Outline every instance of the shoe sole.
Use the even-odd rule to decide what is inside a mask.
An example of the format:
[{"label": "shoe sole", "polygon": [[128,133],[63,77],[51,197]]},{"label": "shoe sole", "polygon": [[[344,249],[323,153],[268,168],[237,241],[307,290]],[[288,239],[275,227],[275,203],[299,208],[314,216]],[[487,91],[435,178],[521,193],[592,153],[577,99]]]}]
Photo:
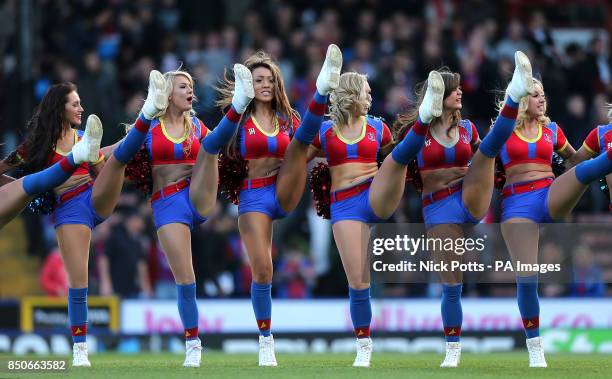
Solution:
[{"label": "shoe sole", "polygon": [[330,73],[329,80],[329,85],[331,89],[336,89],[339,84],[340,74],[343,62],[343,59],[341,51],[337,45],[331,44],[328,48],[325,59],[324,66],[327,64],[329,68]]},{"label": "shoe sole", "polygon": [[150,73],[149,82],[149,88],[153,90],[154,102],[156,109],[162,110],[167,108],[168,103],[168,95],[166,92],[166,81],[164,77],[160,72],[156,70],[152,70]]},{"label": "shoe sole", "polygon": [[517,51],[515,54],[515,67],[519,68],[520,79],[524,87],[530,95],[533,91],[533,83],[532,68],[529,60],[527,56],[521,51]]},{"label": "shoe sole", "polygon": [[254,92],[252,77],[250,70],[246,66],[239,64],[234,64],[234,73],[236,84],[236,86],[240,85],[240,86],[245,93],[248,98],[252,99],[255,97]]},{"label": "shoe sole", "polygon": [[[103,128],[102,124],[100,120],[96,115],[93,114],[88,117],[86,124],[85,134],[90,152],[88,156],[88,162],[96,162],[99,158],[99,154],[100,146],[103,134]],[[95,147],[93,151],[91,151],[91,146]]]},{"label": "shoe sole", "polygon": [[431,71],[428,78],[428,91],[431,91],[432,97],[432,106],[431,110],[434,117],[439,117],[442,115],[443,107],[443,97],[445,88],[444,83],[442,77],[439,72],[435,71]]}]

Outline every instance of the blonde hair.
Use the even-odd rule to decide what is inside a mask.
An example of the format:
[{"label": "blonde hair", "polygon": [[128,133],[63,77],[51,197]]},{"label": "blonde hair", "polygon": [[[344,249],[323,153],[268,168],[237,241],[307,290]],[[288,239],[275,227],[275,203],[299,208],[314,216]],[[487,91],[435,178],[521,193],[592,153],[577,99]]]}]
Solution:
[{"label": "blonde hair", "polygon": [[[170,71],[163,74],[165,80],[170,83],[169,93],[171,94],[173,90],[175,78],[178,76],[182,76],[188,79],[193,89],[194,86],[194,81],[192,76],[187,71],[183,70],[182,65],[174,71]],[[192,108],[183,113],[184,121],[185,135],[189,136],[194,135],[195,137],[195,125],[193,125],[192,118],[196,114],[195,110]],[[187,138],[188,143],[183,148],[184,155],[189,155],[191,151],[191,139]],[[169,101],[167,107],[161,111],[158,119],[161,121],[166,112],[169,105]],[[124,124],[126,133],[135,125],[133,124]],[[193,100],[196,101],[197,99],[194,91]]]},{"label": "blonde hair", "polygon": [[[519,103],[518,113],[516,121],[516,129],[523,127],[530,118],[527,114],[530,96],[529,95],[522,98]],[[543,126],[547,125],[551,122],[550,118],[546,115],[547,107],[547,102],[545,102],[543,115],[537,117],[537,123]],[[508,95],[506,94],[501,101],[498,102],[497,107],[498,111],[501,111],[505,104]],[[534,85],[539,85],[544,93],[544,88],[542,83],[540,80],[533,78]]]},{"label": "blonde hair", "polygon": [[606,105],[608,109],[608,114],[609,122],[611,122],[612,124],[612,103],[607,103]]},{"label": "blonde hair", "polygon": [[[401,141],[406,128],[410,128],[418,118],[418,110],[423,101],[427,87],[427,80],[419,83],[415,86],[416,103],[411,107],[407,113],[402,113],[398,114],[393,128],[396,133],[395,138],[397,141]],[[443,67],[438,70],[444,82],[444,90],[443,99],[445,99],[455,90],[460,86],[460,74],[452,72],[446,67]],[[462,118],[461,111],[458,109],[451,114],[451,128],[458,125],[459,122]],[[430,125],[437,123],[442,117],[435,117],[430,121]]]},{"label": "blonde hair", "polygon": [[[270,70],[274,79],[274,92],[271,106],[274,111],[286,119],[288,125],[293,128],[293,118],[301,119],[299,115],[292,107],[285,91],[283,78],[279,66],[266,52],[260,50],[245,60],[244,65],[252,72],[259,67],[263,67]],[[219,86],[214,88],[220,93],[219,100],[215,103],[224,111],[231,106],[235,82],[227,76],[227,69]],[[228,156],[232,158],[237,158],[237,138],[239,131],[238,127],[226,147],[225,151]],[[252,100],[243,114],[242,120],[248,119],[254,111],[256,102]]]},{"label": "blonde hair", "polygon": [[330,97],[329,115],[334,124],[333,127],[337,133],[339,125],[347,125],[350,117],[354,111],[355,107],[360,105],[363,106],[367,105],[367,99],[362,96],[363,88],[367,80],[367,76],[354,72],[347,72],[340,75],[338,87],[330,93]]}]

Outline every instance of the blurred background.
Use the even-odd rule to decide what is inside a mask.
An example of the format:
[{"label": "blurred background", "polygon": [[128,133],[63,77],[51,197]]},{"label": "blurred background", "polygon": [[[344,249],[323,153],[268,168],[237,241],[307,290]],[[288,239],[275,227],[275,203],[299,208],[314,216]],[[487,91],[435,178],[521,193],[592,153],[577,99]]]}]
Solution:
[{"label": "blurred background", "polygon": [[[339,0],[335,1],[227,0],[56,1],[4,0],[0,4],[0,151],[4,157],[25,137],[24,124],[50,84],[65,81],[76,82],[86,115],[96,113],[104,123],[104,145],[112,144],[123,136],[122,123],[134,120],[146,94],[148,74],[152,68],[163,72],[183,67],[195,77],[198,115],[210,129],[220,120],[214,88],[226,69],[262,48],[279,63],[291,102],[302,115],[311,97],[328,43],[340,45],[344,56],[344,71],[367,73],[373,94],[371,114],[384,117],[389,124],[414,101],[413,88],[432,70],[445,66],[460,73],[463,92],[463,117],[471,119],[483,135],[495,114],[495,91],[504,89],[513,71],[513,53],[519,49],[530,56],[535,76],[542,79],[548,102],[548,115],[559,124],[576,150],[593,127],[609,123],[605,106],[612,98],[610,35],[612,28],[612,4],[605,0],[514,0],[491,2],[482,0]],[[172,328],[127,329],[128,309],[149,321],[165,311],[141,308],[148,304],[159,304],[176,321],[175,288],[170,270],[155,237],[149,201],[127,185],[115,215],[96,229],[91,243],[89,295],[110,299],[106,327],[123,335],[176,330]],[[26,212],[0,232],[0,305],[0,328],[13,338],[39,328],[64,332],[51,316],[66,292],[67,283],[50,218]],[[346,281],[327,221],[317,217],[307,190],[301,203],[291,216],[275,224],[273,253],[275,265],[273,292],[274,299],[301,299],[305,310],[320,305],[319,298],[347,298]],[[250,268],[237,231],[237,208],[220,198],[215,215],[193,232],[193,258],[198,286],[197,297],[204,299],[200,314],[212,314],[218,305],[223,318],[223,304],[233,304],[245,312],[245,327],[210,329],[228,333],[256,332],[248,300],[251,280]],[[602,308],[601,321],[592,319],[582,326],[579,314],[564,315],[568,326],[611,327],[612,235],[604,230],[581,233],[581,270],[571,280],[541,289],[541,296],[567,300],[558,310],[565,313],[577,298],[589,297],[594,309]],[[420,326],[409,322],[388,331],[436,332],[439,328],[439,285],[375,285],[374,296],[423,321]],[[512,284],[467,284],[464,291],[465,298],[474,300],[474,318],[487,317],[488,297],[502,298],[512,320],[494,327],[473,323],[473,330],[500,330],[506,328],[521,332]],[[609,197],[595,183],[583,197],[570,221],[610,223]],[[419,193],[409,188],[394,221],[422,223]],[[550,255],[572,253],[573,247],[555,243],[541,247]],[[28,297],[39,294],[55,300],[30,303]],[[348,321],[328,329],[338,332],[350,329]],[[497,198],[488,221],[498,221]],[[343,317],[349,302],[337,300]],[[307,330],[288,326],[287,333]],[[226,303],[218,299],[244,299]]]}]

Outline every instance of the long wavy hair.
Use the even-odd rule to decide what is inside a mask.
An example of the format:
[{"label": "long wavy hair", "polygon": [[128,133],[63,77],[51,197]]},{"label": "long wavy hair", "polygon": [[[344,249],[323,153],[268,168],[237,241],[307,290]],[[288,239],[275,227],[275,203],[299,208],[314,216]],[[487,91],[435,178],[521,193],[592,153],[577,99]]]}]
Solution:
[{"label": "long wavy hair", "polygon": [[[396,132],[396,141],[401,141],[402,137],[406,131],[407,128],[411,128],[418,117],[418,110],[423,101],[427,87],[427,80],[426,80],[417,84],[415,91],[416,102],[411,106],[407,113],[402,113],[398,114],[393,128]],[[445,67],[438,70],[443,80],[445,88],[443,98],[445,99],[456,89],[460,86],[460,74],[452,72],[447,68]],[[451,114],[451,126],[447,133],[450,135],[452,128],[456,127],[462,118],[461,111],[458,109]],[[433,125],[441,120],[441,117],[434,117],[429,125]]]},{"label": "long wavy hair", "polygon": [[356,72],[348,72],[341,74],[338,87],[330,93],[330,98],[329,115],[334,124],[333,127],[337,134],[340,125],[347,125],[351,116],[354,112],[356,108],[365,106],[368,100],[362,95],[363,88],[367,82],[367,76]]},{"label": "long wavy hair", "polygon": [[39,171],[47,166],[50,154],[56,149],[57,142],[61,137],[67,122],[65,115],[65,106],[68,100],[68,95],[72,92],[78,91],[76,85],[70,82],[65,82],[50,86],[39,105],[37,106],[33,115],[26,124],[28,135],[18,150],[25,151],[26,155],[24,158],[24,171],[27,173]]},{"label": "long wavy hair", "polygon": [[[530,118],[527,114],[530,96],[524,96],[519,103],[518,113],[516,121],[516,128],[517,130],[521,128],[528,122]],[[537,121],[539,125],[544,126],[551,122],[550,118],[546,115],[547,107],[547,102],[545,102],[543,115],[538,117]],[[497,103],[497,110],[500,111],[504,106],[507,96],[505,94]],[[541,89],[544,94],[544,88],[542,83],[540,80],[533,78],[534,85],[538,85]]]},{"label": "long wavy hair", "polygon": [[[273,110],[285,120],[289,126],[293,126],[293,118],[300,118],[298,113],[292,108],[285,90],[283,78],[278,64],[265,52],[260,50],[245,60],[244,65],[252,72],[259,67],[264,67],[271,71],[274,81],[274,94],[271,105]],[[219,93],[219,98],[216,103],[223,111],[227,110],[231,105],[234,87],[234,80],[229,77],[226,70],[224,76],[219,86],[215,88]],[[225,149],[225,154],[231,158],[238,158],[237,140],[239,131],[238,127]],[[253,114],[255,107],[255,101],[252,101],[243,114],[242,121],[246,120]]]}]

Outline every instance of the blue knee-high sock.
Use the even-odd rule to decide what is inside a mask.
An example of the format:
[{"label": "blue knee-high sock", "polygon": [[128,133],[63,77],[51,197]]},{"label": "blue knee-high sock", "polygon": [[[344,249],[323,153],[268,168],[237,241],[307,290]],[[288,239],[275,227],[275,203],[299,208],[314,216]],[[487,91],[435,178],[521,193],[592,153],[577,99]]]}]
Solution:
[{"label": "blue knee-high sock", "polygon": [[363,338],[370,337],[370,327],[372,316],[370,293],[370,287],[360,290],[356,290],[349,287],[350,308],[350,312],[355,334],[357,338]]},{"label": "blue knee-high sock", "polygon": [[182,285],[177,283],[178,301],[178,308],[180,317],[184,327],[184,336],[186,340],[198,339],[198,310],[196,300],[196,283]]},{"label": "blue knee-high sock", "polygon": [[221,148],[230,140],[236,129],[241,118],[241,114],[237,113],[233,106],[231,106],[228,112],[224,116],[217,126],[213,130],[213,131],[207,134],[203,140],[203,145],[206,152],[213,155],[218,154]]},{"label": "blue knee-high sock", "polygon": [[113,154],[116,160],[126,165],[140,149],[144,142],[152,120],[148,120],[142,113],[137,119],[135,123],[119,146],[114,150]]},{"label": "blue knee-high sock", "polygon": [[71,329],[73,343],[80,343],[86,341],[88,312],[87,307],[87,288],[68,288],[68,311]]},{"label": "blue knee-high sock", "polygon": [[421,121],[418,117],[414,124],[403,139],[393,150],[391,154],[394,161],[404,166],[414,159],[423,146],[429,125]]},{"label": "blue knee-high sock", "polygon": [[271,334],[271,313],[272,309],[271,298],[271,284],[258,284],[252,281],[251,288],[251,299],[253,308],[260,334],[267,337]]},{"label": "blue knee-high sock", "polygon": [[460,339],[461,329],[463,317],[461,301],[462,284],[452,286],[444,284],[442,292],[441,311],[444,329],[445,338],[447,342],[458,342]]},{"label": "blue knee-high sock", "polygon": [[612,172],[612,148],[604,154],[600,154],[598,157],[585,161],[584,161],[577,165],[575,171],[576,177],[582,184],[586,185],[598,179],[607,175]]},{"label": "blue knee-high sock", "polygon": [[42,171],[25,176],[23,182],[23,188],[26,193],[31,196],[50,190],[66,181],[74,172],[78,166],[74,161],[72,153],[70,153],[60,161]]},{"label": "blue knee-high sock", "polygon": [[319,132],[321,123],[323,122],[323,118],[325,111],[328,97],[320,94],[315,90],[315,94],[309,105],[308,109],[303,118],[300,126],[297,130],[294,137],[301,143],[305,145],[310,145],[313,141],[317,133]]},{"label": "blue knee-high sock", "polygon": [[534,276],[520,277],[520,276],[516,278],[517,286],[517,301],[522,319],[525,330],[526,337],[531,338],[539,336],[539,317],[540,311],[538,293],[538,275],[532,275]]},{"label": "blue knee-high sock", "polygon": [[499,152],[514,130],[518,113],[518,104],[516,103],[508,96],[508,97],[502,109],[496,119],[492,128],[482,141],[480,145],[479,150],[486,156],[493,159]]}]

